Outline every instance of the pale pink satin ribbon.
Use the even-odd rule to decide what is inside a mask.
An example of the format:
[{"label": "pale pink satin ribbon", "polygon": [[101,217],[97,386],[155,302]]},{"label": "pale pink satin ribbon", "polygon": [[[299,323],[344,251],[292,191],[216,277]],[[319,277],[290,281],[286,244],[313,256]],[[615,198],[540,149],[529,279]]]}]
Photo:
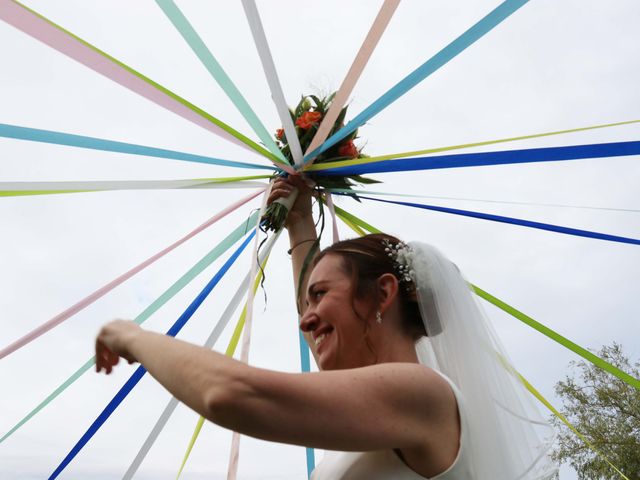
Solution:
[{"label": "pale pink satin ribbon", "polygon": [[201,116],[164,92],[147,83],[114,61],[100,54],[70,34],[56,27],[40,16],[12,0],[0,0],[0,18],[16,28],[86,66],[142,96],[205,129],[253,152],[254,150],[209,120]]},{"label": "pale pink satin ribbon", "polygon": [[[311,152],[325,140],[329,132],[351,92],[384,31],[400,0],[386,0],[383,5],[350,69],[334,99],[333,103],[314,138],[307,152]],[[239,457],[239,443],[240,437],[238,433],[233,432],[227,480],[236,480]],[[249,5],[253,18],[248,13],[248,19],[253,28],[262,33],[261,26],[253,0],[243,0],[245,10]],[[334,242],[339,240],[333,204],[330,193],[327,197],[327,204],[332,216]],[[245,326],[243,341],[242,357],[244,362],[245,348],[245,341],[248,341],[250,319],[248,310],[247,315],[248,322]],[[275,73],[275,69],[264,69],[268,78],[275,77],[275,85],[279,87]],[[257,49],[262,52],[267,51],[266,38],[257,37],[265,42],[265,46],[256,41]],[[283,127],[287,129],[287,122],[283,118]],[[246,307],[251,308],[252,301]],[[281,105],[284,98],[279,98]],[[254,28],[257,24],[259,28]]]},{"label": "pale pink satin ribbon", "polygon": [[194,230],[169,246],[120,276],[54,317],[9,345],[0,351],[0,359],[19,349],[58,325],[88,306],[151,264],[191,238],[241,206],[245,204],[262,193],[265,189],[262,189],[232,204],[212,217]]},{"label": "pale pink satin ribbon", "polygon": [[[331,106],[328,111],[305,154],[312,152],[317,148],[325,141],[341,111],[347,101],[373,52],[400,2],[400,0],[385,0],[360,49],[341,85],[334,98]],[[312,160],[306,165],[310,165],[314,162]]]},{"label": "pale pink satin ribbon", "polygon": [[[255,292],[254,288],[249,288],[247,295],[245,321],[240,359],[244,363],[248,363],[248,358],[250,346],[252,322],[253,307]],[[240,434],[233,431],[228,470],[227,480],[236,480],[239,460],[239,452]],[[253,250],[251,256],[250,277],[254,283],[257,273],[258,263],[259,229],[255,237]],[[267,206],[267,201],[270,194],[273,181],[265,191],[256,227],[258,227]]]},{"label": "pale pink satin ribbon", "polygon": [[336,216],[335,209],[331,192],[325,192],[326,194],[325,199],[326,197],[326,204],[329,210],[332,220],[333,239],[333,243],[340,241],[338,229]]}]

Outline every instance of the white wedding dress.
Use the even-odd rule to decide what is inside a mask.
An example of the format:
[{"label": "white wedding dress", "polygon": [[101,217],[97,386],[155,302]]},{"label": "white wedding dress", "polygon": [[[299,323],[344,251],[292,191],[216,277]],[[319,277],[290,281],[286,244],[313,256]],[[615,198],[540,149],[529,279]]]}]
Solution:
[{"label": "white wedding dress", "polygon": [[393,450],[362,452],[346,452],[326,451],[323,459],[311,474],[311,480],[471,480],[475,479],[465,448],[467,422],[465,414],[464,402],[458,389],[445,375],[441,374],[451,386],[457,400],[461,428],[459,449],[456,459],[450,467],[438,475],[429,478],[421,476],[408,467]]},{"label": "white wedding dress", "polygon": [[416,352],[420,363],[441,374],[452,387],[457,401],[461,424],[460,446],[457,458],[447,470],[429,479],[418,474],[408,467],[393,450],[365,452],[327,452],[325,457],[311,475],[313,480],[543,480],[555,478],[557,468],[547,455],[553,441],[553,431],[534,405],[532,397],[525,387],[523,379],[513,367],[468,284],[456,266],[431,245],[413,241],[410,245],[400,244],[389,250],[394,262],[408,271],[416,289],[422,318],[428,337],[424,337],[416,343]]}]

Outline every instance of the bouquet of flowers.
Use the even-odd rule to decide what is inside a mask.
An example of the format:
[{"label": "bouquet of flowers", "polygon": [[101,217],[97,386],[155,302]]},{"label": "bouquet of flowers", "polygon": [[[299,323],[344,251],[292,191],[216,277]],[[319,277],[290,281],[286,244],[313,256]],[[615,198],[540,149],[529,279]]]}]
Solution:
[{"label": "bouquet of flowers", "polygon": [[[312,95],[303,96],[294,110],[290,110],[302,151],[306,152],[333,100],[335,93],[323,98]],[[332,176],[324,175],[320,172],[310,172],[304,175],[310,179],[317,189],[324,188],[346,189],[347,194],[359,201],[357,194],[347,192],[359,184],[381,183],[378,181],[357,175],[345,176]],[[339,143],[326,150],[315,158],[314,164],[348,160],[366,157],[353,141],[357,138],[358,131],[357,129]],[[268,230],[276,231],[282,228],[290,207],[285,199],[284,201],[276,201],[269,206],[263,218],[264,222],[263,226]],[[280,128],[275,133],[276,142],[281,151],[290,164],[294,167],[294,162],[284,129]],[[329,137],[343,127],[348,107],[344,106],[340,112],[329,133]],[[295,198],[290,198],[288,203],[292,204]]]}]

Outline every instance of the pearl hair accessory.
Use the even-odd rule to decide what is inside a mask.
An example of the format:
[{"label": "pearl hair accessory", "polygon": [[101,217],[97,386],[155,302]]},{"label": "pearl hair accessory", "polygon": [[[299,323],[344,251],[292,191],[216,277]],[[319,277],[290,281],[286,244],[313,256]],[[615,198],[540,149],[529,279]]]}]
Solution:
[{"label": "pearl hair accessory", "polygon": [[385,238],[382,243],[388,256],[392,259],[400,284],[404,287],[407,292],[410,293],[416,289],[415,285],[415,273],[412,267],[413,253],[412,249],[406,244],[400,241],[395,245]]}]

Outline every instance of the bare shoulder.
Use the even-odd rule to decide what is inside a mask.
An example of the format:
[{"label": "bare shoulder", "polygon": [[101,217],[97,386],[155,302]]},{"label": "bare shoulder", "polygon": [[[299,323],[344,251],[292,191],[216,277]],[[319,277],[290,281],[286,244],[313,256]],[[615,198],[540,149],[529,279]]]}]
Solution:
[{"label": "bare shoulder", "polygon": [[323,438],[333,437],[329,444],[315,445],[323,448],[357,451],[382,449],[429,448],[438,442],[445,430],[451,430],[455,436],[457,417],[457,409],[455,397],[448,382],[438,373],[427,367],[412,363],[385,363],[360,368],[328,371],[306,374],[287,374],[265,371],[254,385],[253,398],[270,398],[272,407],[262,410],[271,418],[277,418],[277,410],[283,409],[305,417],[305,425],[310,426],[317,421],[322,427]]}]

